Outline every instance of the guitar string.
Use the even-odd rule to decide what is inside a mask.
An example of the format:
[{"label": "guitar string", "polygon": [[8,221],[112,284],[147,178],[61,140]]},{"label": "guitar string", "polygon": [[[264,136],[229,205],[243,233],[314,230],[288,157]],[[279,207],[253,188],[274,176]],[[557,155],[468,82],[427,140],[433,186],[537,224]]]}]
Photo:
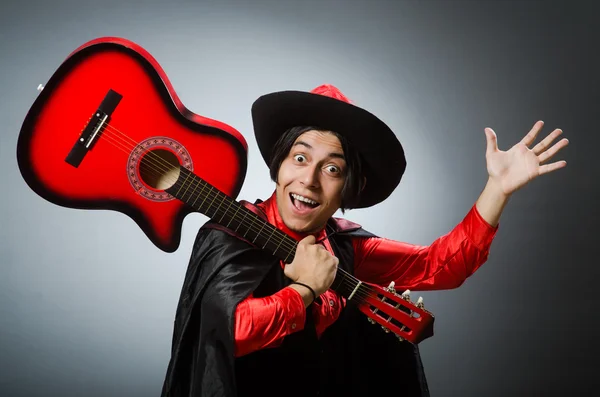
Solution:
[{"label": "guitar string", "polygon": [[[368,298],[374,290],[371,286],[367,285],[361,283],[360,285],[359,283],[357,290],[355,291],[355,295],[357,295],[357,298],[363,298],[361,299],[356,299],[360,302],[358,303],[366,302],[366,298]],[[125,141],[113,136],[107,135],[107,137],[112,142],[125,145],[124,148],[115,144],[113,145],[123,151],[126,154],[128,154],[131,153],[124,149],[131,149],[126,146],[126,143],[122,143]],[[388,303],[386,304],[385,305],[385,309],[380,308],[376,308],[379,309],[376,311],[380,311],[384,313],[385,313],[387,308],[388,309],[392,308],[396,311],[399,307],[399,305],[396,305],[396,307],[391,307],[393,306]],[[390,322],[393,316],[387,313],[388,318],[386,319],[382,316],[372,312],[374,316],[375,315],[376,315],[384,320],[386,320],[386,325],[390,326]],[[353,285],[356,288],[355,284],[352,284],[351,280],[346,280],[346,276],[342,280],[342,282],[346,282],[345,285],[346,287],[350,286],[351,289]],[[344,273],[357,281],[359,280],[355,278],[355,277],[341,269],[340,269],[344,275]],[[124,134],[114,127],[111,126],[111,130],[112,129],[117,131],[126,137],[133,141],[132,139],[128,137]],[[365,290],[363,294],[360,288],[360,287],[364,287],[366,291]],[[161,159],[160,156],[155,155],[153,156],[158,158],[158,159],[162,161],[162,157]],[[393,327],[397,327],[398,326],[392,323]],[[167,163],[170,167],[172,165],[171,164],[165,162],[166,165]],[[164,174],[159,172],[158,175],[162,175]],[[401,333],[402,332],[402,328],[399,328]],[[411,316],[414,311],[411,310]],[[150,150],[148,153],[153,154]],[[381,301],[382,304],[386,302],[382,301]],[[412,301],[407,303],[412,304]],[[398,322],[400,320],[394,319]],[[156,167],[153,171],[157,170]],[[159,168],[158,171],[162,171]],[[201,188],[204,190],[204,187]],[[155,164],[159,165],[158,163]],[[190,174],[192,174],[191,171]],[[402,324],[401,321],[400,324]],[[404,323],[403,326],[405,326]],[[135,150],[135,145],[134,148]],[[141,163],[140,166],[141,168]],[[188,176],[189,178],[189,173]],[[214,202],[214,197],[213,200]]]},{"label": "guitar string", "polygon": [[[354,293],[359,297],[364,297],[362,298],[369,297],[374,291],[374,290],[371,286],[361,283],[358,287],[356,292]],[[344,277],[340,283],[338,284],[342,284],[343,281],[345,287],[351,286],[349,288],[356,287],[355,283],[353,284],[351,279],[354,279],[357,283],[359,280],[349,273],[345,272],[343,269],[339,269],[342,273]],[[134,143],[135,143],[135,141],[120,131],[115,127],[111,125],[112,126],[110,126],[112,130],[116,131]],[[156,155],[151,151],[147,152],[166,164],[170,166],[172,165],[163,160],[160,156]],[[222,219],[224,215],[225,215],[231,206],[231,203],[227,210],[223,210],[226,212],[221,216],[221,220]],[[346,280],[346,276],[350,276],[351,280]],[[362,286],[365,289],[364,294],[361,288]],[[217,214],[216,210],[213,216],[213,217]],[[253,224],[252,222],[250,225],[250,229]],[[217,192],[215,198],[219,195],[218,194]],[[124,150],[123,150],[126,154],[128,152]],[[202,190],[204,190],[204,186],[203,185]],[[160,176],[163,173],[159,173]],[[174,185],[175,185],[177,181],[173,184]],[[273,227],[275,226],[272,227],[277,230],[279,230]],[[280,244],[281,246],[281,242],[280,240]],[[271,226],[273,225],[268,224]],[[159,171],[161,171],[160,168]],[[222,191],[221,194],[223,194]],[[189,178],[189,173],[188,176]],[[195,187],[194,190],[195,192]],[[213,200],[214,202],[214,197]]]},{"label": "guitar string", "polygon": [[[284,246],[281,248],[286,248],[289,250],[295,249],[295,245],[291,242],[285,240],[283,236],[281,240],[274,239],[275,242],[284,243]],[[155,154],[151,151],[149,151],[148,154],[153,156],[160,162],[161,162],[169,167],[172,167],[172,165],[164,160],[159,156]],[[119,133],[125,137],[129,139],[135,144],[133,140],[123,133],[111,125],[110,124],[111,129]],[[178,194],[181,189],[186,182],[190,175],[192,175],[192,178],[197,177],[193,173],[189,173],[186,178],[181,184],[182,185],[177,193]],[[211,206],[214,201],[216,197],[218,197],[219,193],[224,194],[216,189],[215,194],[216,195],[211,202]],[[170,182],[172,186],[176,186],[178,181],[176,177],[174,182],[171,178]],[[202,183],[203,181],[194,185],[194,191],[189,195],[192,196],[196,191],[196,187]],[[221,219],[227,214],[231,206],[231,203],[230,205],[221,217]],[[159,176],[165,174],[160,171],[166,171],[163,169],[158,169],[159,173],[158,174]],[[204,187],[203,185],[199,194],[204,194]],[[214,218],[220,208],[219,206],[213,215]],[[183,198],[187,192],[187,188],[183,194]],[[199,205],[200,209],[204,202]],[[157,167],[161,164],[156,163]],[[207,195],[211,194],[210,190]],[[157,170],[156,166],[154,170]],[[192,205],[195,205],[195,201]],[[214,188],[211,187],[209,190]],[[271,225],[274,229],[276,228]],[[251,223],[250,229],[252,225]]]},{"label": "guitar string", "polygon": [[[178,178],[168,180],[172,187],[176,187],[181,185],[177,194],[186,183],[190,176],[192,176],[192,180],[197,183],[193,184],[188,182],[188,188],[193,185],[194,189],[190,195],[190,197],[196,193],[196,187],[201,186],[199,194],[206,194],[207,197],[205,199],[199,206],[200,209],[208,197],[209,198],[212,198],[211,204],[209,205],[209,209],[214,201],[219,195],[219,193],[224,194],[217,189],[215,189],[209,184],[202,180],[199,182],[194,180],[197,176],[193,174],[193,173],[186,169],[189,173],[183,181],[179,183]],[[161,162],[168,167],[171,168],[174,166],[151,151],[148,151],[148,155],[158,160],[158,162],[151,162],[150,160],[148,165],[153,166],[151,170],[156,171],[155,174],[159,176],[164,175],[164,171],[168,171],[166,169],[162,168],[159,162]],[[294,247],[293,243],[283,240],[286,237],[283,237],[282,240],[272,240],[276,242],[286,242],[282,248],[286,248],[289,250],[293,249]],[[243,217],[241,222],[240,220],[240,225],[250,226],[248,228],[256,232],[256,228],[252,228],[253,223],[243,223],[244,218]],[[127,138],[131,140],[130,138],[114,127],[110,126],[112,130],[116,131]],[[221,219],[226,215],[231,207],[231,206],[226,209],[221,217]],[[204,193],[205,187],[203,183],[209,186],[208,193]],[[212,217],[217,217],[219,208],[215,212]],[[119,142],[119,138],[115,137],[116,141]],[[184,197],[187,192],[187,188],[183,195]],[[126,146],[125,145],[125,149],[132,149]],[[190,205],[195,206],[195,201]],[[145,150],[142,146],[138,146],[142,149]],[[214,192],[214,197],[210,195]],[[270,227],[276,228],[269,224]],[[234,217],[234,219],[239,220]]]},{"label": "guitar string", "polygon": [[[341,284],[345,287],[349,287],[351,289],[357,285],[358,279],[357,279],[349,273],[346,272],[342,269],[338,269],[344,278],[339,284]],[[355,295],[365,298],[370,296],[373,289],[372,287],[361,283],[356,291]],[[117,144],[122,144],[123,142],[114,137],[109,134],[103,135],[110,141],[114,143],[114,146],[117,146]],[[243,224],[251,230],[255,232],[260,229],[252,227],[254,223],[248,223],[240,222],[240,224]],[[150,171],[158,171],[160,172],[155,172],[156,175],[162,175],[165,173],[159,171],[165,171],[163,170],[165,169],[151,168]],[[280,240],[275,239],[271,241],[282,243],[285,242],[291,244],[291,242],[286,242],[285,237]],[[118,147],[126,154],[130,153],[125,149],[131,149],[126,146],[122,147]],[[265,224],[270,226],[273,228],[273,232],[279,230],[272,225],[265,222]],[[229,209],[225,210],[221,218],[222,219]],[[214,217],[220,214],[216,211],[213,216]],[[178,186],[176,181],[172,186]],[[216,193],[214,199],[218,197],[218,193]],[[142,167],[142,164],[146,165],[148,163],[143,163],[139,166]],[[289,249],[289,244],[287,247],[281,247]],[[161,158],[160,157],[155,155],[155,157]],[[204,185],[201,189],[204,190]],[[355,282],[353,283],[352,277]],[[150,165],[156,165],[156,163]],[[345,276],[349,276],[349,279]],[[262,229],[260,230],[264,229],[264,225]],[[210,193],[207,194],[210,195]],[[244,218],[241,219],[244,220]],[[291,247],[294,248],[294,246]]]},{"label": "guitar string", "polygon": [[[361,283],[355,294],[361,297],[369,297],[373,291],[373,287]],[[344,277],[342,281],[345,282],[345,287],[349,286],[351,287],[356,285],[351,282],[353,281],[357,282],[360,281],[349,273],[342,270],[344,269],[337,269],[341,271]],[[131,141],[134,145],[133,150],[138,146],[142,149],[144,148],[138,145],[135,141],[119,130],[115,127],[107,123],[106,126],[111,128],[111,130],[116,132],[120,134]],[[151,151],[148,151],[148,154],[151,155],[171,168],[172,165],[164,160],[159,156],[155,154]],[[121,139],[121,140],[113,134],[114,135],[109,138],[113,138],[115,143],[122,143],[125,145],[125,149],[132,149],[128,148],[125,141]],[[155,168],[151,171],[159,171],[157,174],[158,176],[165,175],[161,171],[166,171],[163,169]],[[286,238],[282,238],[279,243],[285,242],[283,249],[287,244],[287,248],[291,250],[289,244],[292,244],[284,240]],[[194,176],[193,173],[190,172],[186,178],[186,180],[182,182],[182,185],[179,190],[181,189],[191,174]],[[218,197],[218,193],[216,191],[214,196],[213,201]],[[231,206],[230,205],[221,217],[221,220]],[[159,166],[161,165],[157,162],[153,164],[151,162],[149,163],[153,165]],[[366,291],[362,292],[360,287],[364,287]],[[173,186],[176,186],[178,181],[176,180],[173,184]],[[128,154],[127,150],[122,149],[124,153]],[[345,276],[349,276],[351,280],[347,280]],[[252,229],[253,222],[251,223],[249,228]],[[217,215],[217,211],[216,210],[214,215],[213,213],[213,217]],[[202,186],[202,193],[204,190],[204,186]],[[196,187],[194,187],[194,192],[191,194],[194,194]],[[293,244],[291,248],[294,248]],[[210,195],[210,192],[207,194]],[[109,137],[108,135],[107,133],[107,137]],[[242,222],[239,223],[242,224]],[[256,231],[256,229],[253,230]],[[277,242],[277,240],[274,241]],[[140,166],[141,168],[141,163]],[[187,193],[187,188],[186,191]],[[185,191],[184,194],[185,196]]]},{"label": "guitar string", "polygon": [[[359,285],[355,294],[359,297],[369,297],[373,291],[374,291],[372,287],[361,283]],[[346,277],[344,277],[341,282],[337,283],[342,285],[342,282],[345,282],[344,285],[346,287],[350,286],[350,289],[352,286],[356,287],[356,284],[352,284],[352,280],[346,280]],[[155,157],[162,161],[170,166],[172,165],[170,164],[165,162],[161,157],[156,155],[150,151],[147,153],[155,155],[152,157]],[[341,269],[338,269],[342,272],[343,276],[344,274],[349,276],[357,281],[358,281],[355,277]],[[133,140],[114,127],[112,125],[111,127],[112,130],[115,130],[120,133],[127,138],[128,138],[133,141]],[[231,206],[231,203],[227,210],[224,210],[226,214],[227,212]],[[365,291],[364,292],[364,294],[360,287],[364,287]],[[216,210],[213,216],[213,217],[217,214]],[[221,220],[223,218],[224,214],[221,216]],[[204,187],[202,187],[202,190],[204,190]],[[125,150],[123,152],[127,153]],[[162,173],[159,174],[162,175]],[[194,190],[195,192],[195,187]]]},{"label": "guitar string", "polygon": [[[157,159],[157,160],[170,167],[172,167],[172,165],[164,160],[159,156],[158,156],[151,151],[149,151],[148,154]],[[283,240],[281,240],[281,241],[285,243],[283,247],[281,248],[286,248],[290,250],[296,247],[291,242]],[[157,163],[151,164],[158,166],[154,167],[153,171],[159,171],[158,175],[165,175],[163,174],[165,173],[161,171],[167,171],[164,169],[157,168],[157,167],[161,165]],[[131,139],[124,134],[113,126],[110,126],[112,130],[113,130],[119,133],[127,138]],[[187,179],[191,174],[192,176],[193,177],[197,177],[190,172],[187,177],[185,181],[184,181],[180,184],[184,185],[187,181]],[[177,180],[173,181],[172,178],[170,181],[172,186],[177,186]],[[217,198],[219,193],[224,194],[216,189],[215,193],[216,195],[213,199],[213,203],[216,196]],[[224,210],[226,212],[221,216],[221,220],[222,219],[224,215],[228,212],[231,206]],[[196,188],[199,184],[198,183],[194,186],[194,190],[191,194],[191,195],[195,194],[195,190]],[[204,194],[204,186],[203,187],[202,185],[200,194]],[[213,215],[214,218],[217,214],[217,212],[216,211]],[[187,189],[185,193],[184,191],[183,197],[187,193]],[[280,240],[275,240],[274,241],[276,242],[280,242]],[[125,147],[126,149],[130,149],[131,148]],[[201,203],[200,206],[201,208],[203,203]],[[210,190],[208,194],[209,196],[210,194]],[[275,230],[275,227],[271,225],[272,226]],[[115,139],[117,139],[116,136]],[[192,204],[193,205],[196,203]],[[254,231],[256,230],[255,228]]]}]

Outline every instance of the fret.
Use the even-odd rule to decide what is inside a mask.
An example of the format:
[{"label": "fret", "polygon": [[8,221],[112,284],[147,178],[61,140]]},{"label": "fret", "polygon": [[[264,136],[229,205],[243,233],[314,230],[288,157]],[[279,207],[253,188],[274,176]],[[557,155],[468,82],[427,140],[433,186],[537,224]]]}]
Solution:
[{"label": "fret", "polygon": [[219,223],[222,223],[222,220],[225,215],[226,215],[230,208],[232,204],[232,201],[229,201],[229,205],[225,211],[224,209],[224,212],[219,221]]},{"label": "fret", "polygon": [[[185,199],[185,194],[186,194],[188,190],[191,185],[191,182],[188,182],[187,185],[188,185],[187,187],[181,196]],[[194,181],[194,177],[195,175],[191,173],[188,173],[188,177],[191,175],[192,177],[192,182]],[[186,183],[188,178],[187,177],[186,180],[183,184],[185,184]]]},{"label": "fret", "polygon": [[264,221],[261,228],[252,242],[253,243],[255,243],[256,240],[258,236],[259,236],[263,229],[265,225]]},{"label": "fret", "polygon": [[[181,197],[179,193],[180,192],[182,187],[184,186],[187,181],[187,180],[192,173],[187,173],[186,178],[183,182],[182,180],[181,187],[180,185],[178,192],[177,190],[176,196],[180,196]],[[180,176],[183,173],[185,172],[180,172]],[[180,169],[182,169],[181,167]]]},{"label": "fret", "polygon": [[249,210],[242,205],[238,203],[238,205],[244,214],[240,222],[234,231],[239,232],[239,229],[241,225],[242,227],[242,237],[246,238],[246,236],[251,230],[251,228],[252,222],[248,222],[248,217],[249,215],[251,221],[254,214]]},{"label": "fret", "polygon": [[282,253],[277,256],[286,263],[292,263],[288,259],[291,254],[292,260],[295,254],[295,249],[298,242],[279,230],[277,231],[281,238],[278,248],[280,247],[283,248],[279,251]]},{"label": "fret", "polygon": [[[220,203],[216,210],[215,211],[214,216],[216,216],[224,201],[224,199],[220,197],[219,196],[219,192],[217,192],[215,199],[213,201],[217,199],[218,198],[220,198]],[[221,222],[219,221],[218,221],[219,223]]]},{"label": "fret", "polygon": [[[255,221],[256,216],[252,216],[254,217],[251,217],[251,222],[249,227],[248,230],[251,230],[254,224],[254,219]],[[244,234],[244,237],[246,237],[246,234]]]},{"label": "fret", "polygon": [[182,194],[180,194],[182,200],[188,203],[189,205],[189,200],[191,197],[191,196],[187,199],[185,198],[185,194],[188,190],[190,185],[191,184],[187,182],[191,174],[193,180],[193,174],[188,173],[186,176],[185,180],[183,181],[179,190],[179,191],[187,184],[188,187],[186,188]]},{"label": "fret", "polygon": [[288,251],[288,255],[285,257],[284,262],[286,263],[290,263],[288,257],[289,259],[289,257],[291,254],[291,249],[289,253]]},{"label": "fret", "polygon": [[[239,211],[239,210],[241,207],[241,205],[238,205],[236,211],[231,218],[227,224],[226,227],[230,227],[229,226],[231,222],[235,217]],[[239,228],[239,225],[238,226]]]},{"label": "fret", "polygon": [[[200,210],[202,207],[202,206],[206,200],[207,196],[208,198],[208,193],[204,195],[204,199],[200,205],[199,206]],[[204,184],[206,185],[210,188],[212,188],[212,186],[206,183]]]},{"label": "fret", "polygon": [[[201,190],[199,192],[197,196],[192,204],[193,208],[195,206],[197,199],[203,195],[204,193],[205,185],[206,185],[202,179],[198,178],[199,180],[199,181],[198,185],[201,186]],[[195,191],[194,192],[195,194]]]},{"label": "fret", "polygon": [[241,221],[238,225],[238,227],[234,230],[237,232],[239,228],[242,224],[246,217],[248,213],[245,210],[244,212],[244,216]]},{"label": "fret", "polygon": [[[204,191],[206,183],[200,178],[188,170],[184,168],[182,168],[180,179],[185,175],[185,178],[177,192],[171,194],[185,202],[189,204],[194,208],[196,208],[202,212],[202,206],[204,202],[208,196],[204,194]],[[204,200],[197,208],[195,205],[197,200],[202,195],[204,195]],[[187,198],[185,197],[190,185],[194,184],[194,188],[188,196]],[[181,193],[182,187],[187,184],[187,188]],[[200,190],[196,189],[199,185]],[[190,202],[193,197],[194,199],[190,204]]]},{"label": "fret", "polygon": [[245,238],[247,234],[251,229],[253,222],[253,216],[251,216],[251,218],[252,222],[251,222],[249,227],[247,227],[245,233],[244,231],[243,237]]},{"label": "fret", "polygon": [[279,243],[275,249],[273,250],[273,254],[275,255],[281,244],[281,243],[286,239],[282,237],[279,242]]},{"label": "fret", "polygon": [[[208,212],[209,209],[212,208],[213,203],[217,196],[217,194],[216,193],[213,197],[213,198],[208,206],[206,211]],[[211,192],[214,192],[214,189],[211,185]],[[216,212],[211,216],[211,218],[215,218],[214,217],[216,213]]]},{"label": "fret", "polygon": [[[189,196],[188,200],[189,200],[195,196],[196,190],[200,183],[197,179],[198,179],[194,174],[193,176],[194,182],[193,187],[194,187]],[[188,202],[189,204],[189,201]]]},{"label": "fret", "polygon": [[[223,194],[218,190],[217,193],[221,202],[217,208],[215,212],[215,216],[217,215],[220,208],[224,208],[223,213],[218,220],[212,219],[218,222],[218,223],[227,227],[226,225],[230,225],[233,220],[235,219],[235,215],[239,212],[240,206],[236,201],[232,200],[227,196]],[[233,215],[231,211],[234,204],[237,208]],[[225,207],[223,204],[225,203],[229,204]]]},{"label": "fret", "polygon": [[264,246],[263,245],[263,249],[265,248],[270,239],[274,233],[275,232],[275,228],[273,227],[272,227],[273,229],[270,236],[267,239]]}]

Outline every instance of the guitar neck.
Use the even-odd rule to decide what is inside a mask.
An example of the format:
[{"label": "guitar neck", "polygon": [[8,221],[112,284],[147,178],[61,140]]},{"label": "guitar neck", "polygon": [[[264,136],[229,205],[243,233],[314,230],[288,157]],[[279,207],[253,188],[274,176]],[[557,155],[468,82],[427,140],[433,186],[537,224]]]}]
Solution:
[{"label": "guitar neck", "polygon": [[[178,181],[165,191],[211,219],[261,248],[268,251],[286,263],[290,263],[294,258],[298,242],[238,202],[217,189],[194,173],[181,166]],[[332,288],[347,298],[351,298],[353,292],[360,287],[360,282],[341,269],[337,272]]]},{"label": "guitar neck", "polygon": [[289,264],[294,258],[297,242],[289,236],[281,231],[235,200],[225,194],[184,167],[180,167],[180,174],[176,183],[165,191],[221,225],[233,231],[237,234],[261,248],[271,252],[275,256]]}]

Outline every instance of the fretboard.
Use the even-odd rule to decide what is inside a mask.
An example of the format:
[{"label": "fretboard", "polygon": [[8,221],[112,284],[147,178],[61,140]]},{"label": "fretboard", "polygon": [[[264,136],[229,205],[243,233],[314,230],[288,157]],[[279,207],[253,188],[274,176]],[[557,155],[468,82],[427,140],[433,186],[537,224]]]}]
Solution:
[{"label": "fretboard", "polygon": [[[184,167],[180,167],[180,174],[176,183],[165,191],[221,225],[229,229],[258,247],[267,250],[286,263],[291,263],[294,258],[298,242],[288,235],[269,223],[246,207],[225,194]],[[360,282],[346,272],[339,269],[331,288],[347,298],[356,290],[360,289]]]}]

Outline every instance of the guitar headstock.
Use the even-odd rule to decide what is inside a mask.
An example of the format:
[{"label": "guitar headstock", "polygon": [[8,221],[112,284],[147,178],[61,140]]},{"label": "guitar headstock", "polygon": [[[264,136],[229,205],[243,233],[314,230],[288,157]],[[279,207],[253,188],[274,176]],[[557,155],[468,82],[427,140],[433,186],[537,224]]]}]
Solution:
[{"label": "guitar headstock", "polygon": [[364,314],[368,316],[368,320],[374,324],[379,323],[385,332],[393,332],[401,341],[404,340],[416,344],[433,335],[433,328],[434,316],[428,311],[424,309],[423,301],[421,297],[414,304],[410,298],[410,291],[408,290],[401,294],[396,293],[393,281],[386,289],[373,284],[362,282],[370,286],[371,293],[362,300],[358,307]]}]

